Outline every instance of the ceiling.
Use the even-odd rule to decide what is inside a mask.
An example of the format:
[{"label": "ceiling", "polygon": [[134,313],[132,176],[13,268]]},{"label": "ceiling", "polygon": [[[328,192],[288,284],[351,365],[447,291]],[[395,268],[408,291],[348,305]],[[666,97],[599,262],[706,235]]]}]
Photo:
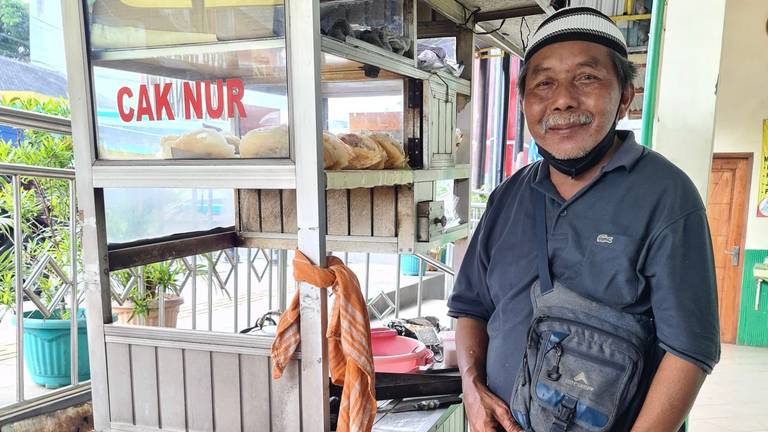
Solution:
[{"label": "ceiling", "polygon": [[[555,11],[550,6],[550,0],[460,0],[467,9],[473,10],[479,8],[477,13],[479,30],[487,32],[497,30],[495,37],[504,39],[505,45],[516,54],[521,55],[531,34],[547,15],[542,10]],[[596,8],[610,16],[626,15],[626,0],[566,0],[566,4],[572,6],[588,6]],[[624,21],[619,22],[619,26],[625,29],[629,45],[640,47],[636,50],[641,51],[647,37],[647,31],[644,26],[649,22]],[[646,3],[650,6],[653,0],[633,0],[633,9],[630,14],[648,13]],[[489,36],[480,37],[490,44]],[[487,20],[489,18],[499,18]]]},{"label": "ceiling", "polygon": [[463,0],[462,2],[465,6],[471,9],[479,7],[484,12],[521,8],[531,6],[537,6],[537,2],[534,0]]}]

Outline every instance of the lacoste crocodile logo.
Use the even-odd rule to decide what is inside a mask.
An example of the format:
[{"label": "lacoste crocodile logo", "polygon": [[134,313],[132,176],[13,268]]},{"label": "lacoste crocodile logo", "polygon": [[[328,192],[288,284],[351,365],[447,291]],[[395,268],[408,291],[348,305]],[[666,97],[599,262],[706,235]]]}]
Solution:
[{"label": "lacoste crocodile logo", "polygon": [[612,244],[614,239],[614,237],[606,234],[601,234],[597,236],[596,242],[599,243]]}]

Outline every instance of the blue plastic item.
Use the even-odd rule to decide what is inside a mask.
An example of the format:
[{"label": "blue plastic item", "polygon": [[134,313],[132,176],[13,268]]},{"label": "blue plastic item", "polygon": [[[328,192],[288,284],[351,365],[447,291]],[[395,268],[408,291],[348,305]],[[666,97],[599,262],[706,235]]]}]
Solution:
[{"label": "blue plastic item", "polygon": [[[401,274],[409,276],[419,276],[419,270],[420,260],[414,255],[404,255],[406,254],[400,256]],[[422,274],[424,274],[426,268],[425,264],[422,269]]]},{"label": "blue plastic item", "polygon": [[[24,312],[23,326],[23,344],[24,360],[33,382],[50,389],[65,386],[71,384],[70,371],[71,367],[70,354],[70,320],[66,320],[53,318],[45,319],[39,311]],[[78,380],[82,382],[90,379],[88,348],[86,326],[85,310],[79,309],[77,323],[78,331],[78,361]],[[11,318],[13,324],[17,326],[17,320],[15,316]]]}]

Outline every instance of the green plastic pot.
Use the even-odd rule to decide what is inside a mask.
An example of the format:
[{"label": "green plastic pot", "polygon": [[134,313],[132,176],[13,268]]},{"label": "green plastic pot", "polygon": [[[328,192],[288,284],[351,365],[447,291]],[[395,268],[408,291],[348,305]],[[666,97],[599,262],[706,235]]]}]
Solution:
[{"label": "green plastic pot", "polygon": [[[70,320],[65,320],[52,317],[45,320],[39,311],[24,312],[23,327],[23,348],[25,364],[33,382],[50,389],[65,386],[71,384],[70,335]],[[77,346],[78,380],[82,382],[90,379],[85,310],[81,308],[78,312],[77,327],[78,331]],[[12,318],[12,324],[17,325],[17,316]]]}]

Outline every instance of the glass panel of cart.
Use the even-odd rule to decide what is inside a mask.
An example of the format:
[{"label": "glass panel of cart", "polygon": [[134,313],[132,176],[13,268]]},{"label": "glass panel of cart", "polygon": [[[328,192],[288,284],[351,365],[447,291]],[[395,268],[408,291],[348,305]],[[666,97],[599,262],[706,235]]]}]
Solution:
[{"label": "glass panel of cart", "polygon": [[[162,8],[143,0],[106,0],[95,2],[90,10],[90,50],[97,129],[97,147],[99,159],[119,160],[174,159],[285,159],[291,156],[289,141],[285,42],[282,25],[283,6],[275,1],[165,1]],[[108,26],[108,32],[124,33],[122,37],[113,39],[104,35]]]}]

